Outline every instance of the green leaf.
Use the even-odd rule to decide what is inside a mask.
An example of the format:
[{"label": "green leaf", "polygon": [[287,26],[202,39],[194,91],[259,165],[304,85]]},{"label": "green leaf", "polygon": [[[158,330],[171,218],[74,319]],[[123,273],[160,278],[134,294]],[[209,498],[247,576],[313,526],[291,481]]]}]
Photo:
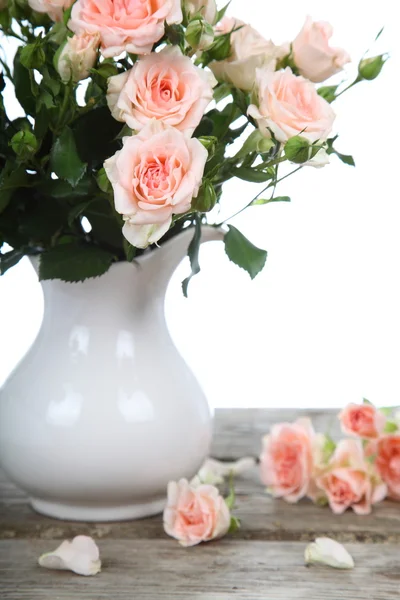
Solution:
[{"label": "green leaf", "polygon": [[51,154],[51,159],[52,167],[57,176],[69,182],[72,187],[76,186],[82,178],[86,170],[86,164],[82,162],[78,154],[77,148],[72,130],[68,127],[65,127],[53,146]]},{"label": "green leaf", "polygon": [[380,30],[376,36],[374,41],[376,42],[379,38],[383,32],[385,27],[383,26]]},{"label": "green leaf", "polygon": [[201,240],[201,219],[198,215],[196,218],[194,235],[189,245],[188,250],[188,254],[190,262],[191,268],[191,274],[186,278],[182,282],[182,287],[183,293],[186,298],[188,297],[188,287],[189,283],[193,276],[194,276],[200,272],[199,257],[199,251]]},{"label": "green leaf", "polygon": [[334,101],[336,97],[336,92],[339,86],[340,85],[334,85],[332,86],[324,86],[320,87],[317,91],[320,96],[330,103]]},{"label": "green leaf", "polygon": [[216,21],[215,19],[215,23],[219,23],[223,18],[225,15],[228,8],[231,3],[231,0],[229,0],[229,1],[223,8],[218,11]]},{"label": "green leaf", "polygon": [[102,166],[105,159],[113,155],[116,151],[120,149],[121,145],[117,138],[121,128],[121,124],[113,118],[107,106],[94,109],[77,119],[73,126],[74,135],[79,155],[83,161],[95,166]]},{"label": "green leaf", "polygon": [[242,180],[254,183],[262,183],[272,179],[273,175],[271,173],[255,169],[255,168],[246,167],[242,166],[231,170],[233,176],[235,176]]},{"label": "green leaf", "polygon": [[90,179],[84,176],[74,188],[68,182],[61,179],[52,179],[42,182],[38,189],[40,193],[58,199],[70,199],[82,197],[86,197],[90,191]]},{"label": "green leaf", "polygon": [[2,275],[9,269],[16,265],[19,261],[25,254],[19,250],[12,250],[4,254],[0,254],[0,275]]},{"label": "green leaf", "polygon": [[270,198],[268,199],[264,199],[258,198],[251,203],[250,206],[262,205],[267,204],[273,202],[291,202],[291,198],[287,196],[279,196],[277,197]]},{"label": "green leaf", "polygon": [[123,251],[123,239],[122,231],[123,221],[122,217],[115,212],[106,198],[97,198],[84,210],[83,214],[89,221],[92,227],[91,234],[92,238],[101,244],[103,243],[113,247],[118,254]]},{"label": "green leaf", "polygon": [[54,101],[52,95],[46,90],[42,88],[37,99],[37,112],[39,112],[42,108],[42,107],[48,110],[55,107]]},{"label": "green leaf", "polygon": [[39,276],[40,280],[53,279],[59,279],[70,282],[82,281],[91,277],[97,277],[105,273],[109,268],[114,258],[113,254],[98,247],[87,244],[78,245],[73,243],[67,243],[55,247],[48,250],[41,255],[39,271]]},{"label": "green leaf", "polygon": [[123,246],[127,262],[131,262],[133,261],[135,257],[137,252],[137,248],[131,244],[124,238],[123,242]]},{"label": "green leaf", "polygon": [[236,517],[232,516],[231,517],[230,525],[229,527],[228,534],[232,534],[236,532],[240,527],[241,526],[240,519]]},{"label": "green leaf", "polygon": [[13,81],[16,98],[26,113],[33,116],[35,115],[36,107],[35,99],[32,93],[30,75],[28,70],[21,64],[20,57],[20,49],[16,54],[14,60]]},{"label": "green leaf", "polygon": [[396,423],[392,421],[388,421],[385,425],[384,429],[384,433],[392,433],[397,432],[399,428],[397,424]]},{"label": "green leaf", "polygon": [[363,398],[363,404],[368,404],[366,405],[374,406],[372,402],[365,398]]},{"label": "green leaf", "polygon": [[214,88],[213,97],[216,103],[217,103],[231,94],[231,87],[228,83],[224,82],[223,82],[219,84]]},{"label": "green leaf", "polygon": [[0,214],[3,212],[10,202],[13,192],[18,188],[27,186],[29,182],[29,178],[23,166],[16,168],[13,163],[7,163],[0,174]]},{"label": "green leaf", "polygon": [[20,54],[20,60],[22,65],[27,69],[40,69],[45,62],[46,58],[45,52],[41,46],[40,37],[33,43],[22,46]]},{"label": "green leaf", "polygon": [[334,440],[330,436],[326,434],[324,437],[325,438],[324,443],[322,450],[322,454],[323,462],[326,463],[328,462],[334,452],[336,448],[336,444]]},{"label": "green leaf", "polygon": [[352,156],[350,155],[345,155],[340,153],[336,151],[334,151],[334,155],[335,153],[341,161],[346,164],[351,166],[355,166],[355,162]]},{"label": "green leaf", "polygon": [[68,216],[68,225],[71,226],[75,220],[77,218],[82,215],[88,207],[94,200],[93,198],[86,201],[80,203],[76,205],[69,211]]},{"label": "green leaf", "polygon": [[228,225],[229,230],[224,239],[226,253],[229,259],[237,265],[247,271],[253,280],[263,268],[267,258],[267,251],[260,249],[252,244],[241,232],[232,225]]}]

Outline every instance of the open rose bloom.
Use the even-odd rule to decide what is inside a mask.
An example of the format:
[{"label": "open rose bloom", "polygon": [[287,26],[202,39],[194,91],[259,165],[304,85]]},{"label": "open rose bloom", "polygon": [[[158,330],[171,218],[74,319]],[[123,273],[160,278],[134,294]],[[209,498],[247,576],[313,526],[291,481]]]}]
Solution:
[{"label": "open rose bloom", "polygon": [[169,229],[173,215],[185,213],[190,209],[191,201],[197,194],[200,186],[207,157],[207,151],[197,139],[188,139],[177,129],[166,125],[154,119],[136,135],[124,138],[122,149],[105,162],[105,169],[114,189],[115,209],[124,216],[125,223],[123,232],[126,238],[135,246],[141,248],[157,241]]},{"label": "open rose bloom", "polygon": [[292,424],[286,423],[278,424],[272,427],[270,434],[263,438],[263,446],[260,461],[261,479],[271,494],[276,497],[281,497],[291,503],[296,502],[308,493],[313,469],[313,454],[314,432],[309,419],[301,419]]},{"label": "open rose bloom", "polygon": [[156,54],[154,53],[140,58],[130,70],[110,78],[108,82],[107,102],[112,114],[117,120],[125,122],[133,130],[140,131],[150,120],[155,119],[186,133],[190,137],[201,120],[207,107],[213,96],[213,87],[217,83],[212,74],[195,66],[189,57],[184,56],[177,47],[169,47]]},{"label": "open rose bloom", "polygon": [[206,542],[221,537],[227,533],[230,527],[231,517],[228,506],[216,487],[208,484],[202,484],[195,486],[189,484],[187,480],[182,479],[178,482],[169,482],[168,487],[168,496],[167,505],[164,511],[164,528],[167,534],[176,539],[184,546],[193,546],[202,542]]},{"label": "open rose bloom", "polygon": [[75,33],[84,33],[99,34],[101,39],[101,49],[104,56],[109,57],[115,56],[124,51],[136,54],[145,54],[151,52],[153,44],[162,38],[164,31],[164,23],[173,24],[182,22],[181,0],[77,0],[73,6],[70,20],[67,26]]},{"label": "open rose bloom", "polygon": [[339,418],[344,433],[365,439],[374,439],[378,437],[383,433],[386,421],[385,415],[375,407],[369,404],[364,404],[360,405],[354,404],[350,404],[340,413]]},{"label": "open rose bloom", "polygon": [[331,131],[335,117],[334,111],[329,103],[318,94],[313,84],[304,78],[293,74],[290,68],[275,72],[267,67],[265,67],[256,71],[257,99],[257,105],[250,105],[248,112],[256,121],[261,132],[268,137],[273,134],[277,140],[284,143],[293,136],[300,135],[312,143],[326,140]]},{"label": "open rose bloom", "polygon": [[340,514],[351,507],[359,515],[371,513],[371,505],[381,501],[386,496],[387,488],[385,484],[365,459],[362,446],[360,440],[341,440],[325,469],[315,480],[316,486],[322,493],[322,497],[325,497],[334,513]]}]

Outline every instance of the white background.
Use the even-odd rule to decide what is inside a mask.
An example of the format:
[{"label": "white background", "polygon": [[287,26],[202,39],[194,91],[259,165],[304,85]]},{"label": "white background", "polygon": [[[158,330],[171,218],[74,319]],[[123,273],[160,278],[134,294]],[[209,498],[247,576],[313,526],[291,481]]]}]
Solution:
[{"label": "white background", "polygon": [[[291,0],[279,3],[260,0],[233,0],[228,13],[253,24],[262,33],[277,43],[293,39],[302,25],[306,14],[330,21],[335,29],[334,43],[347,49],[356,63],[384,24],[385,30],[374,50],[390,52],[391,57],[378,81],[360,84],[334,104],[337,115],[336,128],[340,134],[337,149],[354,155],[357,166],[353,169],[332,158],[332,164],[319,171],[309,168],[282,183],[278,193],[291,196],[293,202],[252,208],[232,222],[256,244],[268,250],[269,254],[265,271],[251,282],[247,274],[228,262],[221,243],[209,243],[201,251],[202,273],[192,281],[187,301],[181,296],[180,281],[187,275],[188,264],[182,263],[171,281],[167,295],[166,310],[171,332],[178,347],[194,371],[214,406],[257,407],[290,406],[317,407],[340,406],[366,397],[380,405],[398,404],[400,400],[400,299],[399,172],[400,140],[398,91],[400,38],[395,33],[395,2],[388,0],[372,3],[354,1]],[[28,262],[25,258],[19,265],[0,279],[0,384],[31,344],[40,325],[43,304],[40,287]],[[248,201],[259,189],[239,180],[225,186],[222,215],[226,217]],[[355,65],[347,71],[354,76]]]}]

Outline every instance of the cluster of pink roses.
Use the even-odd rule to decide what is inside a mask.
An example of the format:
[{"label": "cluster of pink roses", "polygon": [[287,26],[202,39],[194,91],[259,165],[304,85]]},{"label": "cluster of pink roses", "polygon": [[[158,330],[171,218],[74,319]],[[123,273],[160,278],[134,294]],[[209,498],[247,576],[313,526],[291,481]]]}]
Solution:
[{"label": "cluster of pink roses", "polygon": [[[108,79],[107,103],[114,118],[125,123],[132,131],[133,136],[124,138],[122,150],[106,161],[104,167],[114,190],[115,207],[124,219],[123,235],[136,247],[144,248],[160,239],[171,226],[174,216],[188,212],[201,187],[208,154],[201,142],[192,136],[213,96],[213,87],[223,81],[244,92],[252,92],[252,103],[248,108],[248,113],[266,138],[273,136],[282,146],[291,138],[300,134],[312,144],[319,142],[319,152],[308,165],[321,166],[329,162],[324,146],[332,127],[335,116],[331,106],[317,91],[315,85],[341,70],[350,57],[344,50],[330,46],[331,26],[324,22],[314,22],[308,17],[302,29],[292,44],[275,45],[272,41],[266,40],[252,27],[238,20],[225,17],[218,23],[216,0],[154,0],[53,0],[28,0],[33,9],[47,13],[55,20],[60,20],[63,11],[73,4],[68,27],[76,35],[67,39],[58,59],[58,69],[63,81],[84,79],[96,62],[98,48],[104,58],[116,57],[123,52],[139,55],[132,68]],[[190,56],[229,34],[230,54],[221,60],[210,60],[207,69],[196,66]],[[153,52],[153,46],[163,38],[166,26],[182,23],[186,19],[186,40],[196,39],[185,55],[178,46],[162,45]],[[289,66],[282,68],[289,63],[298,70],[296,75]],[[202,40],[203,24],[207,26]]]},{"label": "cluster of pink roses", "polygon": [[358,514],[369,514],[372,505],[383,500],[386,496],[400,501],[400,433],[397,422],[388,418],[386,410],[380,411],[368,402],[361,405],[351,404],[342,411],[339,416],[343,432],[353,437],[349,439],[344,439],[335,444],[328,436],[316,434],[309,419],[300,419],[294,423],[283,423],[273,426],[269,435],[264,436],[262,453],[260,459],[261,477],[269,493],[276,497],[284,498],[287,502],[294,503],[305,496],[320,504],[328,504],[336,514],[340,514],[350,507]]}]

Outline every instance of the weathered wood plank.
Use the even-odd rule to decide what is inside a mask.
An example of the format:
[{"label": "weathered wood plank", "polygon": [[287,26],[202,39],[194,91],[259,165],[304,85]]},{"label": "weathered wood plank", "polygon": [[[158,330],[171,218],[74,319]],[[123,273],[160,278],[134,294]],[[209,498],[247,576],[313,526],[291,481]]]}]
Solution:
[{"label": "weathered wood plank", "polygon": [[[263,487],[259,480],[258,469],[254,468],[237,479],[236,485],[237,497],[237,508],[234,513],[241,519],[242,526],[236,535],[237,539],[272,540],[307,540],[321,534],[332,535],[343,541],[400,542],[400,507],[398,503],[388,501],[375,506],[371,515],[360,517],[349,511],[341,516],[334,515],[328,508],[318,507],[306,500],[292,506],[281,500],[275,500],[266,495]],[[107,524],[94,524],[67,522],[47,518],[35,513],[25,504],[8,503],[0,508],[0,538],[47,538],[62,539],[81,533],[91,535],[96,538],[161,539],[165,537],[163,530],[161,517],[157,517],[135,521]]]},{"label": "weathered wood plank", "polygon": [[[242,529],[236,534],[238,539],[269,540],[307,540],[321,534],[333,535],[343,541],[400,542],[400,507],[398,503],[385,502],[375,507],[371,516],[360,517],[349,512],[339,517],[332,514],[329,509],[316,507],[306,500],[294,506],[266,496],[258,476],[258,470],[254,469],[237,480],[237,515],[242,519]],[[38,515],[28,507],[25,494],[13,486],[0,471],[0,538],[7,539],[13,538],[62,539],[82,533],[98,538],[151,539],[161,539],[165,537],[160,517],[130,522],[110,524],[90,524],[58,521]],[[261,436],[277,421],[290,421],[302,415],[302,410],[217,410],[213,452],[214,456],[230,459],[248,455],[258,455]],[[338,429],[332,431],[331,423],[337,424],[334,411],[310,411],[317,429],[323,431],[330,429],[333,434],[338,434]]]},{"label": "weathered wood plank", "polygon": [[13,540],[0,542],[0,580],[2,600],[115,600],[133,598],[144,600],[178,599],[217,600],[293,600],[388,600],[398,598],[400,577],[398,565],[398,545],[347,545],[357,565],[353,571],[338,571],[322,567],[306,568],[303,563],[304,542],[234,542],[227,539],[189,549],[182,548],[173,540],[160,541],[132,540],[102,540],[99,544],[104,568],[99,575],[89,578],[80,577],[68,572],[48,571],[37,566],[37,559],[40,554],[55,547],[58,542],[50,539],[46,541],[19,541]]}]

